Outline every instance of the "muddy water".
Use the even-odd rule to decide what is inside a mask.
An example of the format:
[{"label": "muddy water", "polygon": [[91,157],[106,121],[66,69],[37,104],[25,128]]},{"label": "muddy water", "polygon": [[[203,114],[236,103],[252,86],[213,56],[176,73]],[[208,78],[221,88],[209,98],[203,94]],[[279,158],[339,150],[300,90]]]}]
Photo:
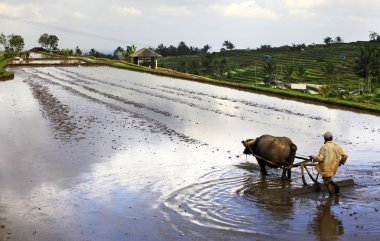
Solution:
[{"label": "muddy water", "polygon": [[[192,82],[103,67],[47,68],[14,68],[16,80],[0,83],[0,240],[238,240],[355,240],[359,237],[376,240],[380,237],[378,226],[380,203],[379,157],[380,117],[334,109]],[[330,129],[335,135],[335,140],[349,152],[349,161],[339,171],[336,180],[353,178],[358,186],[342,189],[342,196],[329,200],[324,192],[298,196],[285,195],[284,189],[302,187],[299,170],[294,170],[292,182],[280,181],[281,170],[271,170],[269,178],[261,179],[255,159],[242,155],[241,140],[256,137],[265,133],[290,137],[298,146],[298,153],[307,155],[316,153],[322,143],[321,134]]]}]

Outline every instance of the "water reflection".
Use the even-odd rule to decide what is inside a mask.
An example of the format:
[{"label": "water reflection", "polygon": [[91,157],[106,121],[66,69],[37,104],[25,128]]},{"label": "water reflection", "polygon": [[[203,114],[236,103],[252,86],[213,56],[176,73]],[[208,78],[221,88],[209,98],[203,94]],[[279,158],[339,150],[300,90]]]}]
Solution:
[{"label": "water reflection", "polygon": [[344,234],[343,222],[334,215],[331,211],[331,207],[339,203],[339,197],[331,197],[317,206],[317,212],[315,217],[309,227],[312,231],[313,230],[317,238],[322,241],[329,240],[338,240],[339,236]]},{"label": "water reflection", "polygon": [[270,212],[273,216],[277,217],[286,218],[294,213],[294,204],[292,198],[288,195],[286,191],[290,186],[290,182],[286,180],[283,180],[279,177],[273,177],[261,176],[259,177],[252,177],[247,179],[244,186],[244,194],[246,198],[256,203],[258,207]]}]

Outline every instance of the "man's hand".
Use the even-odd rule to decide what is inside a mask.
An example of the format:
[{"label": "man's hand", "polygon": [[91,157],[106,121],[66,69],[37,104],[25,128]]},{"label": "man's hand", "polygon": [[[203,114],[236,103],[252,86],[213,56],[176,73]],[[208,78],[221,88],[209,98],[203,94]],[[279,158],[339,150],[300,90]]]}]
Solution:
[{"label": "man's hand", "polygon": [[339,166],[344,165],[347,159],[347,156],[342,156],[340,161]]}]

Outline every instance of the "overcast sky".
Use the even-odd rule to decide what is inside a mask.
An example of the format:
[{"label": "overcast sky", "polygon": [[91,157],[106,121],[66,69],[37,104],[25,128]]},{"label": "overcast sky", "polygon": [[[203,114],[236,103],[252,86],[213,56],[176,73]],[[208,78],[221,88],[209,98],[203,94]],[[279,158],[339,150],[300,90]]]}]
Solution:
[{"label": "overcast sky", "polygon": [[380,0],[217,0],[86,0],[0,0],[0,31],[7,35],[12,33],[23,35],[27,49],[38,45],[38,38],[42,33],[54,34],[59,37],[59,48],[73,48],[78,45],[83,49],[94,48],[101,51],[112,51],[118,46],[124,47],[130,44],[135,44],[138,48],[151,46],[155,47],[160,43],[177,46],[180,41],[185,41],[188,45],[202,47],[206,44],[212,45],[212,51],[218,51],[222,46],[223,41],[228,40],[235,44],[239,49],[256,48],[264,44],[278,46],[295,43],[323,43],[323,38],[329,36],[333,38],[340,36],[346,42],[361,40],[368,40],[369,31],[380,32]]}]

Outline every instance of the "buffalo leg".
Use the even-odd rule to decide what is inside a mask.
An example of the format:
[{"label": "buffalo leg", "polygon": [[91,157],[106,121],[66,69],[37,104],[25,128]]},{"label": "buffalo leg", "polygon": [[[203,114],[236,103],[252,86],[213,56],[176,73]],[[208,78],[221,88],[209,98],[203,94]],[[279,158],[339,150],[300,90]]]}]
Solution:
[{"label": "buffalo leg", "polygon": [[260,166],[260,170],[262,175],[267,176],[268,174],[265,167],[266,165],[266,163],[264,161],[260,160],[258,160],[258,162]]},{"label": "buffalo leg", "polygon": [[291,169],[288,169],[287,171],[287,175],[288,179],[291,179]]},{"label": "buffalo leg", "polygon": [[286,179],[286,175],[287,171],[286,169],[283,169],[282,175],[282,179]]}]

